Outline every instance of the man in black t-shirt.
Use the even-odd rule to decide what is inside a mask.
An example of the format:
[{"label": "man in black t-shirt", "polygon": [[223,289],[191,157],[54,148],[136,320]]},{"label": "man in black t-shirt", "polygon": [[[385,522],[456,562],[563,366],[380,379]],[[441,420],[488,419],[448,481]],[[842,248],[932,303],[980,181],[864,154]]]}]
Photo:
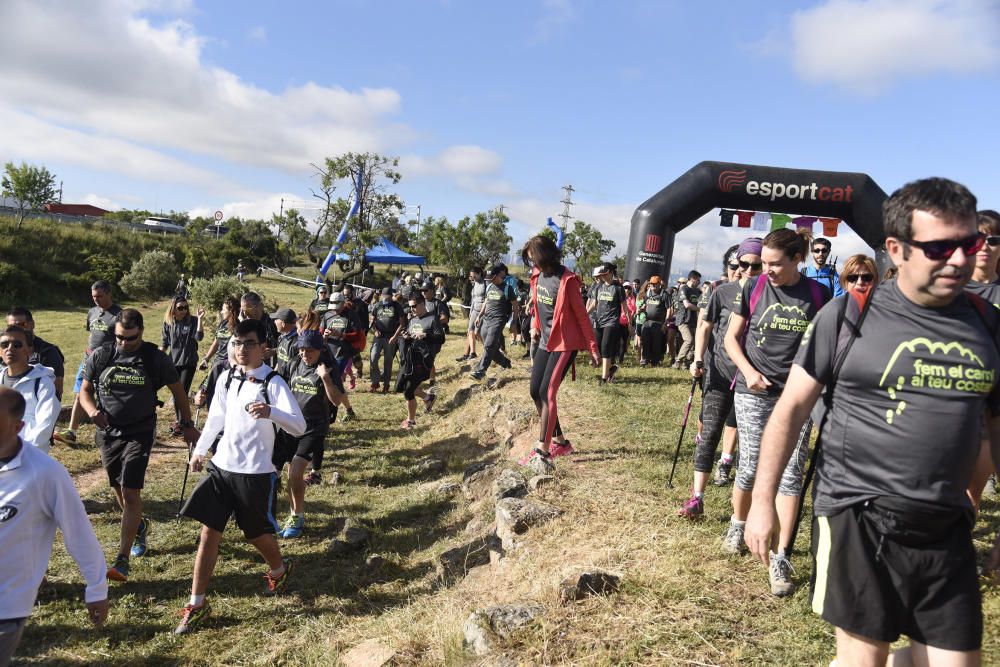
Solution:
[{"label": "man in black t-shirt", "polygon": [[[377,392],[381,388],[382,393],[388,393],[392,379],[393,362],[396,352],[399,335],[403,330],[405,315],[403,307],[393,299],[393,290],[387,287],[382,290],[380,301],[371,307],[371,329],[373,336],[370,349],[371,377],[370,392]],[[382,362],[380,367],[379,360],[381,356]]]},{"label": "man in black t-shirt", "polygon": [[103,345],[92,353],[87,361],[80,394],[81,405],[97,428],[95,438],[110,483],[123,513],[118,554],[108,573],[109,579],[122,582],[127,581],[129,570],[129,556],[145,556],[150,520],[142,516],[141,491],[144,485],[145,472],[155,437],[157,393],[164,386],[168,387],[181,414],[180,424],[185,441],[191,446],[197,441],[199,433],[194,427],[188,398],[171,359],[152,343],[142,341],[143,317],[136,309],[124,309],[117,316],[113,331],[116,344]]},{"label": "man in black t-shirt", "polygon": [[504,369],[511,368],[511,362],[501,350],[504,330],[508,321],[517,316],[518,308],[516,291],[505,278],[507,273],[505,265],[497,264],[486,271],[486,291],[483,305],[477,318],[476,326],[480,331],[483,340],[484,350],[479,362],[471,374],[472,379],[480,380],[484,378],[486,371],[494,360]]},{"label": "man in black t-shirt", "polygon": [[276,364],[274,368],[278,373],[284,375],[290,363],[298,357],[296,345],[298,333],[296,324],[297,320],[296,314],[290,308],[280,308],[269,317],[273,322],[278,333],[278,344],[276,352]]},{"label": "man in black t-shirt", "polygon": [[688,275],[686,284],[679,288],[676,302],[675,321],[682,340],[681,346],[674,364],[674,368],[687,368],[693,362],[694,354],[694,339],[699,309],[698,305],[701,295],[700,283],[702,275],[697,271],[691,270]]},{"label": "man in black t-shirt", "polygon": [[7,312],[7,326],[19,326],[27,332],[31,338],[32,352],[27,362],[33,365],[40,365],[52,368],[54,375],[54,382],[57,398],[61,400],[65,373],[65,358],[59,347],[42,339],[34,333],[35,324],[31,312],[26,308],[15,306]]},{"label": "man in black t-shirt", "polygon": [[328,288],[324,285],[319,285],[316,289],[317,296],[311,301],[309,309],[321,316],[329,307],[329,299]]},{"label": "man in black t-shirt", "polygon": [[[745,539],[754,554],[766,561],[773,545],[775,492],[798,431],[826,386],[826,415],[819,430],[823,453],[817,459],[812,546],[814,561],[812,609],[836,628],[837,658],[843,664],[885,664],[891,644],[904,634],[912,641],[898,661],[904,664],[979,664],[983,625],[976,552],[972,542],[973,512],[966,492],[978,452],[981,419],[986,415],[993,459],[1000,460],[999,319],[997,310],[962,293],[974,268],[972,256],[985,240],[976,230],[976,199],[965,187],[943,178],[911,182],[893,194],[884,204],[886,250],[898,269],[898,278],[870,291],[867,309],[849,348],[838,343],[850,311],[847,294],[823,309],[806,331],[783,392],[765,428]],[[991,556],[989,568],[1000,566],[1000,539]]]},{"label": "man in black t-shirt", "polygon": [[592,291],[588,310],[592,310],[595,327],[595,334],[602,359],[602,372],[599,380],[601,383],[612,382],[619,366],[613,363],[619,352],[620,329],[619,322],[625,298],[624,289],[614,281],[617,267],[612,263],[606,263],[595,269],[598,279]]},{"label": "man in black t-shirt", "polygon": [[409,309],[412,315],[406,325],[406,329],[401,335],[407,340],[406,353],[396,391],[403,393],[407,409],[407,415],[401,425],[404,430],[412,430],[415,425],[416,405],[416,398],[422,398],[426,413],[430,413],[436,396],[432,388],[425,392],[421,387],[422,383],[429,379],[437,352],[445,337],[440,319],[426,310],[424,297],[418,292],[413,294],[409,301]]}]

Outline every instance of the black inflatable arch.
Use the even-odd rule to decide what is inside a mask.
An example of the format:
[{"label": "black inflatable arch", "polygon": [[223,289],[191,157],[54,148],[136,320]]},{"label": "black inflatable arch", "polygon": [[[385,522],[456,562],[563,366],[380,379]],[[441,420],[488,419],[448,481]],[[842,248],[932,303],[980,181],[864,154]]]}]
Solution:
[{"label": "black inflatable arch", "polygon": [[[628,253],[627,278],[644,280],[654,275],[669,276],[675,235],[713,208],[720,208],[788,213],[841,219],[873,249],[880,271],[890,264],[884,250],[882,205],[887,195],[867,174],[806,170],[706,161],[698,164],[639,206],[632,217]],[[753,234],[748,228],[747,237]]]}]

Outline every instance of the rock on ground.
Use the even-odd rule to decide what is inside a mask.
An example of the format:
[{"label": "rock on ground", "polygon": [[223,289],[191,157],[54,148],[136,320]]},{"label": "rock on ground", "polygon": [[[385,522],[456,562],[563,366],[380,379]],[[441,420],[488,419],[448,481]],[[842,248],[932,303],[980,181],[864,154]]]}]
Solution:
[{"label": "rock on ground", "polygon": [[328,553],[333,557],[348,555],[362,550],[370,542],[371,535],[368,530],[345,518],[339,518],[334,520],[334,526],[340,526],[328,547]]},{"label": "rock on ground", "polygon": [[380,667],[393,659],[396,654],[394,650],[377,639],[369,639],[355,646],[341,656],[341,660],[345,667]]},{"label": "rock on ground", "polygon": [[493,484],[494,498],[497,500],[510,497],[523,497],[527,494],[528,490],[526,481],[523,475],[516,471],[508,468],[501,471],[496,477]]},{"label": "rock on ground", "polygon": [[582,599],[594,595],[607,595],[617,590],[620,583],[620,576],[603,570],[596,569],[586,571],[562,581],[559,589],[562,602],[569,602]]},{"label": "rock on ground", "polygon": [[537,475],[528,480],[528,486],[530,491],[536,491],[541,487],[550,485],[555,481],[555,477],[552,475]]},{"label": "rock on ground", "polygon": [[553,519],[561,514],[562,510],[552,505],[537,501],[518,498],[505,498],[497,502],[496,509],[496,520],[497,534],[505,550],[511,550],[514,545],[514,536],[522,534],[532,527]]},{"label": "rock on ground", "polygon": [[463,474],[462,490],[467,499],[474,500],[485,496],[490,490],[494,478],[497,472],[496,468],[493,464],[487,463],[477,463],[466,468]]},{"label": "rock on ground", "polygon": [[471,569],[478,566],[490,564],[491,560],[490,555],[491,551],[500,549],[499,540],[494,534],[480,537],[464,545],[450,549],[442,553],[434,562],[439,580],[445,583],[453,581],[464,576]]},{"label": "rock on ground", "polygon": [[481,656],[489,654],[495,648],[497,639],[508,639],[521,630],[527,627],[545,610],[543,606],[532,603],[492,607],[475,611],[469,616],[464,625],[465,646],[475,654]]}]

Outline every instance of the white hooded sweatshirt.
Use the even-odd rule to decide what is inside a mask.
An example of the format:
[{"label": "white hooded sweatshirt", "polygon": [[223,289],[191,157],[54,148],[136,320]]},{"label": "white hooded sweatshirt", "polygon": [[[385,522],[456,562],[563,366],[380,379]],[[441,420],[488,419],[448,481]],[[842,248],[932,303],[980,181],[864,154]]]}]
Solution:
[{"label": "white hooded sweatshirt", "polygon": [[[31,444],[48,454],[50,447],[50,442],[61,408],[61,404],[56,396],[53,370],[47,366],[33,365],[27,374],[19,379],[13,387],[17,391],[25,398],[26,406],[23,427],[19,434],[24,442]],[[9,373],[9,368],[3,367],[0,371],[0,385]]]}]

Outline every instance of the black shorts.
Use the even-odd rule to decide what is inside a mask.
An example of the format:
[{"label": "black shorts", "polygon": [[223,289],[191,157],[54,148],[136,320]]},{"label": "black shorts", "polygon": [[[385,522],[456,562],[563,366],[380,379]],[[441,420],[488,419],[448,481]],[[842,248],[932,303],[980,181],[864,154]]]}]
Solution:
[{"label": "black shorts", "polygon": [[230,517],[234,515],[237,524],[249,541],[265,534],[276,534],[278,527],[273,513],[277,498],[278,478],[277,473],[249,474],[232,473],[218,468],[210,461],[205,468],[205,474],[192,492],[180,513],[220,532],[224,531]]},{"label": "black shorts", "polygon": [[983,621],[975,552],[971,537],[971,521],[959,514],[956,519],[943,521],[936,517],[890,514],[876,507],[884,498],[855,505],[831,517],[814,517],[812,537],[813,568],[812,581],[812,609],[835,627],[876,641],[893,642],[903,635],[929,646],[946,650],[970,651],[979,649],[982,641]]},{"label": "black shorts", "polygon": [[411,374],[400,374],[394,391],[403,393],[406,400],[414,400],[416,391],[422,383],[430,378],[430,372],[426,369],[421,369]]},{"label": "black shorts", "polygon": [[95,441],[98,447],[103,465],[107,473],[111,486],[133,489],[143,489],[144,479],[154,439],[152,434],[121,436],[111,436],[99,429],[95,433]]},{"label": "black shorts", "polygon": [[612,358],[617,357],[620,351],[619,349],[620,327],[616,322],[607,326],[596,328],[596,335],[597,341],[600,351],[601,358]]},{"label": "black shorts", "polygon": [[284,432],[280,432],[275,444],[275,453],[271,461],[279,468],[290,462],[296,456],[311,462],[315,453],[323,449],[326,437],[329,431],[329,423],[325,423],[325,429],[312,429],[302,436],[298,437],[290,436]]}]

